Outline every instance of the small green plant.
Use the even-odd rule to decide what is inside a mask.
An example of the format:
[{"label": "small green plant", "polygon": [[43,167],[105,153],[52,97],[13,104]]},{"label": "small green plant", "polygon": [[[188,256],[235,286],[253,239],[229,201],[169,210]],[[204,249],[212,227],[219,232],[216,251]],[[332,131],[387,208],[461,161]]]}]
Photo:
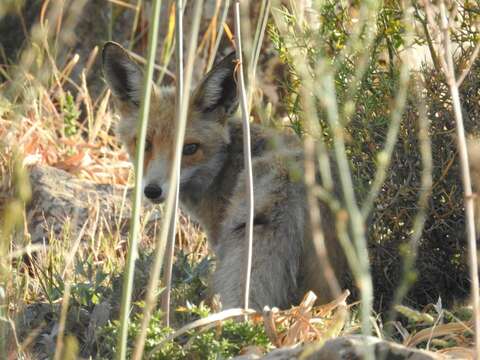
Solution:
[{"label": "small green plant", "polygon": [[81,114],[76,105],[73,95],[68,91],[67,91],[63,100],[62,105],[62,110],[64,122],[64,132],[65,136],[69,137],[74,135],[78,132],[77,123],[78,119]]},{"label": "small green plant", "polygon": [[[150,354],[150,359],[161,360],[201,359],[209,360],[228,359],[239,354],[242,349],[248,346],[256,346],[265,350],[271,349],[272,346],[264,330],[263,324],[255,324],[251,322],[239,322],[232,320],[226,321],[214,328],[205,331],[201,330],[194,330],[179,339],[164,342],[161,346],[157,346],[169,335],[174,331],[162,325],[162,315],[160,311],[155,311],[152,316],[147,333],[145,348],[145,354]],[[103,328],[99,337],[98,350],[99,359],[110,359],[115,353],[115,340],[118,330],[118,322],[114,321]],[[191,317],[198,316],[207,316],[209,312],[208,308],[203,305],[191,305],[181,311],[189,311]],[[129,356],[131,353],[131,346],[140,326],[140,319],[137,315],[135,319],[130,325],[128,333],[129,343]]]}]

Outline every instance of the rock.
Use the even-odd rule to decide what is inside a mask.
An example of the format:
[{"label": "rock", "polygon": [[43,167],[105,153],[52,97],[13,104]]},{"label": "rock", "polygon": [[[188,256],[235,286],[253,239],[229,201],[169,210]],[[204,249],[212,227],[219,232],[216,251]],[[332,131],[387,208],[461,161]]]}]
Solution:
[{"label": "rock", "polygon": [[[67,236],[72,241],[81,236],[83,240],[94,237],[101,233],[116,237],[126,238],[128,234],[131,209],[131,202],[125,187],[108,185],[99,185],[86,180],[81,180],[66,172],[49,166],[33,166],[30,171],[30,177],[32,192],[32,198],[27,207],[27,221],[32,243],[49,243],[52,236],[63,239]],[[149,207],[147,212],[151,215],[146,220],[146,236],[151,236],[154,227],[160,217],[157,209]]]},{"label": "rock", "polygon": [[435,360],[450,359],[443,355],[406,347],[401,345],[374,337],[366,337],[359,335],[352,335],[339,337],[329,340],[320,348],[314,344],[296,348],[278,349],[271,352],[263,357],[256,355],[245,355],[233,358],[236,360],[254,360],[258,359],[265,360],[295,360],[299,359],[306,360],[361,360],[364,347],[366,340],[373,348],[375,359],[394,360]]}]

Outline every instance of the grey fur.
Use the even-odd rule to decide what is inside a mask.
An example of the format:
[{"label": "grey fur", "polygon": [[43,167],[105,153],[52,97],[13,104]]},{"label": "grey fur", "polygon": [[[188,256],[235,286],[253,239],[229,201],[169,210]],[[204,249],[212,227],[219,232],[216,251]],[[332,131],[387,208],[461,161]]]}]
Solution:
[{"label": "grey fur", "polygon": [[[245,256],[245,221],[247,212],[243,150],[242,125],[239,119],[231,114],[237,103],[236,92],[222,90],[235,87],[225,82],[234,81],[232,59],[227,58],[212,69],[194,93],[190,108],[186,137],[197,138],[203,157],[187,166],[188,160],[184,157],[182,165],[180,198],[182,209],[199,222],[207,234],[210,245],[216,256],[216,268],[213,278],[213,292],[220,294],[224,308],[242,306]],[[306,291],[313,290],[322,302],[330,301],[332,297],[312,242],[303,173],[303,156],[301,143],[297,137],[251,124],[255,209],[255,221],[253,241],[253,256],[250,300],[252,308],[261,309],[266,305],[284,308],[297,303]],[[160,91],[152,100],[149,130],[151,139],[162,138],[158,142],[165,152],[170,149],[174,134],[174,99],[172,90]],[[325,241],[329,259],[340,282],[348,273],[343,255],[334,230],[334,220],[326,205],[320,203]],[[135,127],[136,109],[118,98],[118,91],[114,91],[122,118],[119,128],[121,137],[132,154],[132,139]],[[151,183],[161,178],[167,178],[167,170],[165,153],[159,154],[155,150],[144,177]],[[115,87],[117,79],[107,76],[110,86]],[[116,60],[120,64],[126,64],[130,60],[126,58]],[[125,73],[130,74],[131,65],[127,65]],[[163,160],[156,162],[157,157]]]}]

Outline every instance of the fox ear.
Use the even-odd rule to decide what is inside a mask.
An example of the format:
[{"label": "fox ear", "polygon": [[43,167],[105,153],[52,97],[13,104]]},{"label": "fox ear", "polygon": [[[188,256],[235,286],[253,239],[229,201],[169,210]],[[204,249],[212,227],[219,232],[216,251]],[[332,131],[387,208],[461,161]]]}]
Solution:
[{"label": "fox ear", "polygon": [[196,109],[203,113],[208,113],[219,109],[224,111],[226,115],[232,115],[238,109],[238,98],[236,81],[234,77],[235,67],[235,53],[232,52],[214,66],[202,81],[195,91],[193,99],[193,104]]},{"label": "fox ear", "polygon": [[103,64],[103,71],[108,85],[112,91],[113,95],[122,101],[128,101],[139,107],[141,97],[141,91],[143,79],[143,74],[141,69],[128,54],[126,50],[120,45],[114,42],[108,42],[104,45],[102,54]]}]

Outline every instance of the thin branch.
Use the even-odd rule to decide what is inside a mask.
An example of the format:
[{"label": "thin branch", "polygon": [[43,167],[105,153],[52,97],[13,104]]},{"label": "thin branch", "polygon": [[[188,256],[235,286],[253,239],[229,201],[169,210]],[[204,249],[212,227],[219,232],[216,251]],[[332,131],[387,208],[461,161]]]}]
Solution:
[{"label": "thin branch", "polygon": [[213,65],[215,58],[215,56],[218,51],[219,46],[221,41],[224,30],[224,23],[225,23],[230,5],[230,0],[225,0],[223,9],[220,21],[218,25],[218,29],[216,39],[212,53],[208,61],[207,68],[207,72],[210,71]]},{"label": "thin branch", "polygon": [[[361,313],[362,333],[369,336],[371,332],[370,314],[371,314],[373,298],[373,288],[370,270],[367,242],[365,235],[365,226],[363,217],[358,207],[353,185],[351,173],[346,153],[344,138],[344,129],[340,123],[334,79],[331,71],[326,71],[319,79],[321,89],[323,94],[320,100],[326,110],[328,121],[333,134],[334,150],[340,178],[341,187],[345,203],[350,219],[350,227],[359,262],[359,268],[360,272],[354,274],[361,293]],[[365,343],[365,359],[374,359],[371,346]]]},{"label": "thin branch", "polygon": [[86,229],[87,221],[82,227],[79,232],[77,237],[67,257],[64,270],[62,276],[64,279],[64,290],[61,307],[60,318],[58,324],[58,332],[55,349],[54,360],[60,360],[63,352],[63,343],[65,332],[65,328],[67,317],[69,304],[71,293],[71,280],[69,274],[71,272],[73,263],[77,252]]},{"label": "thin branch", "polygon": [[418,5],[415,5],[415,11],[423,29],[429,50],[432,60],[432,62],[435,68],[438,72],[441,72],[441,66],[436,53],[430,33],[429,29],[428,28],[428,23],[426,18],[421,17],[418,9]]},{"label": "thin branch", "polygon": [[[166,252],[166,261],[164,271],[163,282],[165,289],[162,295],[161,308],[164,318],[164,325],[169,327],[170,321],[170,303],[173,262],[175,244],[176,228],[176,222],[178,214],[179,194],[179,181],[176,182],[175,193],[174,208],[170,221],[167,247]],[[177,62],[176,67],[177,70],[176,75],[177,84],[176,85],[176,114],[179,115],[183,105],[182,97],[184,85],[183,62],[183,8],[182,0],[177,0],[175,10],[175,27]],[[177,174],[177,180],[180,179],[181,166],[179,164],[176,168]]]},{"label": "thin branch", "polygon": [[456,80],[449,31],[449,24],[444,1],[440,1],[441,27],[445,51],[444,51],[446,66],[445,77],[450,88],[457,131],[457,144],[459,152],[463,186],[464,188],[466,224],[466,230],[469,249],[471,287],[475,328],[475,346],[477,357],[480,352],[480,314],[478,266],[474,210],[474,203],[469,166],[467,147],[459,92]]},{"label": "thin branch", "polygon": [[246,221],[246,257],[245,272],[244,295],[244,306],[245,312],[249,307],[249,295],[251,271],[253,244],[253,231],[254,209],[253,177],[252,170],[251,147],[249,115],[249,111],[243,69],[242,47],[240,21],[240,1],[236,0],[234,4],[235,37],[236,45],[236,54],[238,62],[238,68],[237,75],[240,100],[240,104],[242,112],[243,134],[243,141],[244,163],[246,174],[246,185],[248,213]]},{"label": "thin branch", "polygon": [[254,39],[253,44],[253,49],[250,62],[248,65],[248,77],[249,81],[248,96],[248,103],[250,108],[251,108],[256,79],[256,69],[262,45],[268,18],[270,11],[271,4],[271,0],[263,0],[261,5],[260,12],[260,18],[258,21]]},{"label": "thin branch", "polygon": [[456,83],[458,88],[459,88],[470,71],[474,63],[480,52],[480,41],[478,41],[468,61],[466,66],[463,70]]},{"label": "thin branch", "polygon": [[151,276],[148,285],[140,333],[137,337],[134,352],[132,359],[136,360],[140,360],[142,357],[148,326],[152,311],[155,305],[158,291],[158,283],[160,272],[162,268],[167,240],[172,217],[175,211],[174,207],[177,194],[175,190],[177,186],[179,170],[181,159],[187,119],[193,68],[194,63],[203,4],[203,0],[196,0],[193,12],[193,18],[188,49],[188,56],[185,71],[183,92],[181,97],[182,99],[182,105],[180,111],[177,115],[175,144],[173,161],[171,165],[169,181],[171,191],[168,192],[165,208],[164,219],[162,222],[162,227],[155,251],[155,260],[151,272]]},{"label": "thin branch", "polygon": [[341,289],[330,262],[325,242],[325,238],[322,223],[322,215],[319,206],[316,191],[316,180],[317,168],[315,164],[318,155],[319,168],[325,170],[320,172],[324,184],[329,184],[329,191],[332,191],[333,186],[333,182],[330,170],[330,163],[326,147],[322,138],[322,129],[319,121],[314,99],[313,94],[315,87],[314,82],[308,71],[308,65],[306,59],[302,57],[300,52],[296,51],[294,52],[298,65],[297,69],[302,81],[303,85],[300,90],[303,109],[303,114],[307,133],[304,139],[304,150],[305,182],[307,189],[307,198],[313,243],[319,261],[331,292],[335,299],[341,294]]},{"label": "thin branch", "polygon": [[[420,89],[415,86],[416,99],[418,99],[418,136],[422,166],[420,191],[417,208],[419,209],[414,219],[412,227],[412,232],[409,244],[409,251],[405,256],[403,265],[401,281],[395,292],[392,303],[394,305],[401,304],[402,300],[407,294],[412,284],[412,279],[411,275],[417,258],[419,244],[427,217],[428,204],[431,194],[433,181],[432,176],[433,167],[431,143],[429,135],[429,123],[426,105],[421,91],[425,88],[422,82]],[[396,317],[396,312],[392,305],[385,324],[393,324]]]},{"label": "thin branch", "polygon": [[251,309],[246,310],[241,308],[231,308],[233,309],[228,309],[221,312],[212,314],[205,318],[199,319],[187,324],[178,330],[161,340],[147,355],[148,359],[152,358],[154,354],[160,350],[164,344],[190,331],[195,329],[224,321],[231,318],[235,318],[242,315],[248,317],[248,316],[257,314],[257,312]]},{"label": "thin branch", "polygon": [[139,219],[142,201],[142,185],[145,145],[145,140],[147,129],[150,106],[155,57],[158,40],[158,33],[161,4],[161,0],[153,0],[149,36],[147,63],[143,89],[142,94],[142,100],[139,113],[139,121],[137,133],[139,139],[135,157],[135,182],[134,199],[130,231],[130,242],[122,294],[122,299],[120,311],[120,329],[118,334],[117,353],[117,359],[124,360],[127,354],[127,344],[129,317],[131,298],[133,285],[135,262],[137,256],[138,246],[138,239],[140,231],[140,224]]},{"label": "thin branch", "polygon": [[[377,167],[371,187],[367,196],[362,205],[361,210],[363,218],[366,220],[371,211],[374,203],[384,183],[393,152],[398,139],[398,135],[407,99],[407,93],[410,76],[407,62],[402,62],[400,69],[398,91],[395,97],[393,108],[391,111],[390,122],[387,133],[384,149],[377,154]],[[403,22],[407,27],[406,34],[402,37],[407,41],[411,38],[412,32],[412,27],[407,25],[412,22],[412,16],[407,8],[404,12]]]}]

